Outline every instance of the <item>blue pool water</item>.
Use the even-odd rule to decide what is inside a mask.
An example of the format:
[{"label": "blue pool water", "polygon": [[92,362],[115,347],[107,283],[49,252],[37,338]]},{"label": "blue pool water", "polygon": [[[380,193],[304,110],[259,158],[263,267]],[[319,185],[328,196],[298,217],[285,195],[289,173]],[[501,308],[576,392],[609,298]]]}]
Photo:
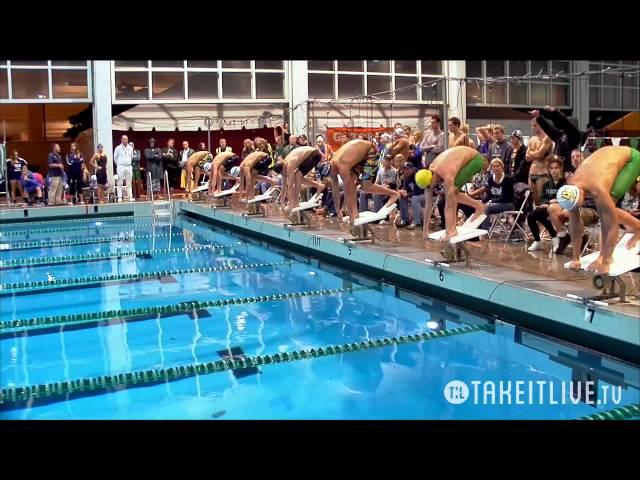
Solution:
[{"label": "blue pool water", "polygon": [[[17,387],[221,360],[221,352],[239,348],[247,357],[476,325],[492,325],[491,329],[412,343],[266,366],[244,374],[228,371],[74,398],[57,397],[48,403],[0,404],[0,419],[547,419],[571,419],[620,406],[640,403],[640,368],[430,299],[309,259],[179,216],[171,226],[149,226],[149,219],[130,220],[70,221],[64,224],[68,231],[60,232],[61,224],[2,226],[0,261],[37,257],[49,258],[53,264],[0,269],[1,284],[69,279],[265,263],[270,265],[239,270],[191,273],[142,280],[92,284],[48,290],[32,288],[16,293],[0,292],[0,321],[174,304],[187,301],[205,301],[363,286],[356,291],[242,304],[139,319],[121,319],[70,326],[0,332],[0,388]],[[455,379],[472,388],[474,381],[555,384],[557,400],[561,383],[579,385],[592,380],[603,403],[608,386],[621,395],[613,400],[610,389],[606,403],[595,407],[582,402],[553,405],[546,394],[543,401],[519,404],[514,400],[499,405],[500,397],[482,396],[455,404],[444,388]],[[90,253],[116,253],[177,248],[176,252],[57,263],[52,259]],[[24,241],[87,240],[113,238],[86,245],[40,247],[26,250],[10,250]],[[185,247],[220,245],[214,249],[184,251]]]}]

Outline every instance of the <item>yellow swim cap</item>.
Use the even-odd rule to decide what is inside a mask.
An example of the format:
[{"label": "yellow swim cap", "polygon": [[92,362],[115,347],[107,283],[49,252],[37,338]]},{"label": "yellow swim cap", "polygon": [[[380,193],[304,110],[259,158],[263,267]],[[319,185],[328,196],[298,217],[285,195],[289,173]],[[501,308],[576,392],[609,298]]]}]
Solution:
[{"label": "yellow swim cap", "polygon": [[422,169],[415,174],[415,180],[418,187],[423,189],[429,187],[432,181],[432,172],[427,169]]}]

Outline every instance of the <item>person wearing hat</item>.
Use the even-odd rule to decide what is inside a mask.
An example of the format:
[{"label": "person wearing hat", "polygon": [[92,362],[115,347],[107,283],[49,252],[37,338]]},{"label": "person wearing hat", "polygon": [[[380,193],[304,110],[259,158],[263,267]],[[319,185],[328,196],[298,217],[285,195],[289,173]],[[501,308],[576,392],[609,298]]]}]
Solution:
[{"label": "person wearing hat", "polygon": [[[157,146],[156,141],[153,137],[149,141],[149,146],[144,151],[144,155],[147,167],[151,175],[152,183],[152,190],[156,195],[160,190],[163,174],[162,155],[162,150]],[[150,195],[148,191],[146,195]],[[158,198],[162,198],[160,195]]]},{"label": "person wearing hat", "polygon": [[511,138],[511,145],[512,147],[510,163],[511,168],[508,174],[514,179],[514,183],[523,183],[528,184],[528,179],[530,164],[525,160],[527,148],[524,144],[522,133],[519,129],[512,131]]},{"label": "person wearing hat", "polygon": [[618,240],[619,223],[635,235],[625,246],[631,250],[640,239],[640,221],[625,211],[616,207],[616,203],[628,192],[635,196],[640,196],[640,151],[626,146],[607,146],[598,150],[581,163],[566,185],[559,189],[556,196],[559,206],[569,212],[569,231],[574,255],[569,268],[580,269],[580,235],[582,231],[582,222],[579,208],[584,202],[586,194],[592,196],[601,219],[601,236],[600,255],[594,262],[587,266],[586,270],[606,275],[613,260],[613,252]]},{"label": "person wearing hat", "polygon": [[475,175],[482,170],[486,158],[473,148],[465,146],[457,146],[449,149],[438,155],[428,168],[420,171],[416,175],[416,182],[421,188],[425,188],[425,204],[423,228],[423,235],[425,240],[429,240],[429,226],[433,200],[432,189],[439,183],[443,184],[445,197],[445,217],[446,233],[443,241],[447,242],[451,238],[457,234],[456,222],[458,203],[468,205],[474,208],[475,212],[469,220],[473,221],[477,216],[484,213],[485,207],[480,201],[472,198],[460,191],[461,187],[470,182]]}]

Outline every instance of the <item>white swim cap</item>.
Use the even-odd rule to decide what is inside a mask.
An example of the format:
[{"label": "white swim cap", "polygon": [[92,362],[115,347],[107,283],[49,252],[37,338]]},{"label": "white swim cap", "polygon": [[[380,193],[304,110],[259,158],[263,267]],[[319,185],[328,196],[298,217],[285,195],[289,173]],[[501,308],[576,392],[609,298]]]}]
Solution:
[{"label": "white swim cap", "polygon": [[212,163],[210,162],[205,162],[203,168],[205,173],[210,173],[212,165]]},{"label": "white swim cap", "polygon": [[578,204],[580,200],[580,190],[577,186],[573,185],[563,185],[557,192],[556,198],[560,207],[567,210],[571,210],[575,208]]},{"label": "white swim cap", "polygon": [[95,175],[91,175],[90,180],[92,182],[97,182],[97,176]]},{"label": "white swim cap", "polygon": [[230,175],[237,177],[239,177],[240,173],[240,167],[236,166],[230,170]]}]

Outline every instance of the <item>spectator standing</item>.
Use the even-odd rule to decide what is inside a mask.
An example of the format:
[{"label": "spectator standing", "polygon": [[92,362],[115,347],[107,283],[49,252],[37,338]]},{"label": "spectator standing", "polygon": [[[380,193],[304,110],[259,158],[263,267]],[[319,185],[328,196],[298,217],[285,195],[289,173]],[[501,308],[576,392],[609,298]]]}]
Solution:
[{"label": "spectator standing", "polygon": [[508,142],[505,136],[505,131],[503,125],[495,125],[493,129],[493,134],[495,141],[490,147],[490,160],[497,158],[503,161],[504,171],[507,176],[511,171],[511,155],[513,147],[510,142]]},{"label": "spectator standing", "polygon": [[[162,157],[162,150],[156,146],[156,142],[154,138],[149,139],[149,147],[145,148],[144,152],[147,168],[151,175],[152,183],[152,192],[156,194],[160,192],[160,187],[162,183],[163,172]],[[162,196],[157,197],[162,199]]]},{"label": "spectator standing", "polygon": [[70,144],[70,151],[66,156],[66,162],[69,167],[68,181],[69,185],[69,193],[71,194],[73,203],[84,203],[82,200],[83,178],[83,174],[84,158],[82,154],[78,149],[77,143],[74,142]]},{"label": "spectator standing", "polygon": [[114,162],[116,166],[116,172],[118,177],[116,183],[117,201],[120,202],[123,200],[123,195],[122,190],[123,182],[126,182],[127,201],[134,201],[132,194],[132,165],[133,147],[128,141],[128,135],[122,135],[120,144],[114,149]]},{"label": "spectator standing", "polygon": [[53,144],[52,151],[48,156],[48,176],[50,179],[50,185],[48,193],[48,204],[61,205],[65,203],[63,200],[64,188],[64,167],[62,158],[60,154],[60,148],[59,144]]},{"label": "spectator standing", "polygon": [[441,120],[438,114],[431,117],[431,130],[426,132],[423,140],[420,145],[421,150],[425,156],[424,161],[425,168],[428,168],[432,161],[441,153],[446,149],[446,143],[445,134],[441,127]]},{"label": "spectator standing", "polygon": [[144,192],[141,168],[141,153],[139,149],[136,149],[134,143],[130,143],[132,150],[132,185],[134,197],[135,199],[139,199]]},{"label": "spectator standing", "polygon": [[180,188],[185,189],[188,187],[191,188],[187,183],[194,182],[196,186],[199,179],[186,179],[186,167],[188,159],[195,151],[189,145],[189,141],[182,141],[182,149],[179,153],[179,166],[181,170]]},{"label": "spectator standing", "polygon": [[17,188],[20,197],[23,198],[25,197],[22,185],[22,170],[24,166],[27,166],[27,162],[19,156],[18,150],[13,150],[10,158],[7,162],[7,167],[9,186],[11,199],[13,203],[17,203],[15,192]]},{"label": "spectator standing", "polygon": [[162,151],[163,168],[167,171],[169,187],[171,189],[177,188],[179,184],[179,174],[181,171],[179,163],[180,163],[178,151],[175,147],[175,140],[171,138],[167,141],[167,146]]},{"label": "spectator standing", "polygon": [[96,181],[97,185],[99,202],[102,204],[104,203],[104,193],[107,182],[107,157],[104,152],[102,144],[98,144],[96,153],[94,154],[89,163],[90,169],[96,177]]}]

